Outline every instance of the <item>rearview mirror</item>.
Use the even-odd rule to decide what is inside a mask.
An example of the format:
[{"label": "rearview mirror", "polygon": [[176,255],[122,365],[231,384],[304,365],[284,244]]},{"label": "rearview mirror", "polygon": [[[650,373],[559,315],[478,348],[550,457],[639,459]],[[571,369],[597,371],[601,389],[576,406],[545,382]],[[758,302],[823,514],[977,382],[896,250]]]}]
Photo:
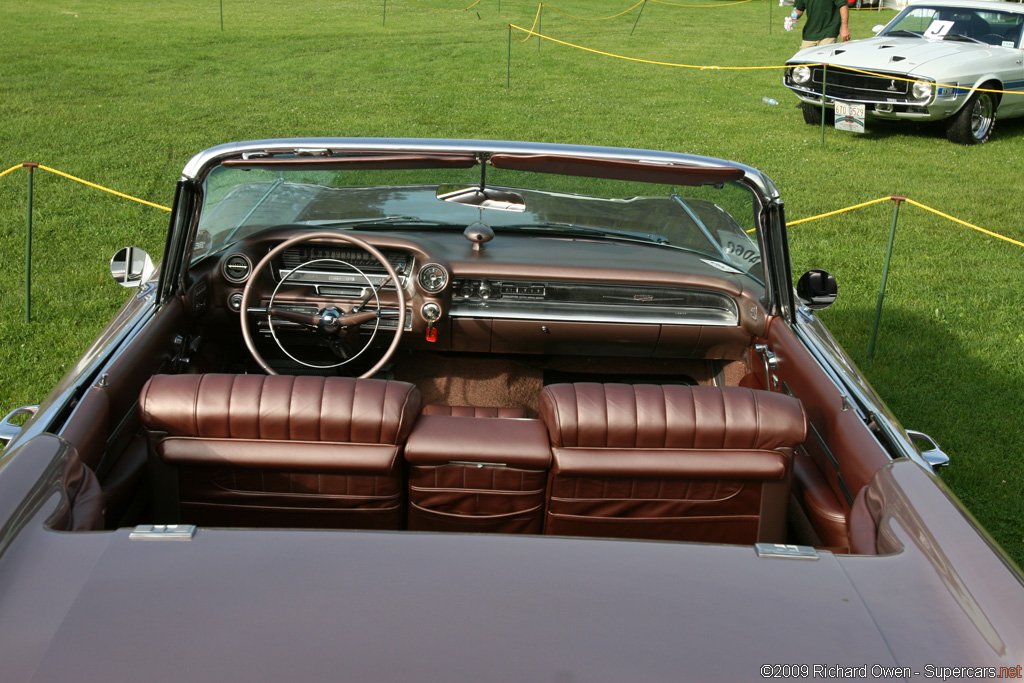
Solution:
[{"label": "rearview mirror", "polygon": [[152,260],[146,251],[135,247],[126,247],[117,251],[110,263],[110,272],[115,281],[122,286],[128,288],[136,288],[140,286],[151,278],[155,270]]},{"label": "rearview mirror", "polygon": [[797,286],[798,297],[805,306],[813,310],[821,310],[831,305],[837,299],[837,284],[833,275],[825,270],[815,269],[803,274],[798,281]]},{"label": "rearview mirror", "polygon": [[512,192],[488,188],[470,187],[463,187],[451,185],[440,185],[437,191],[437,199],[447,202],[462,204],[488,209],[494,209],[517,212],[525,211],[525,201],[521,194]]}]

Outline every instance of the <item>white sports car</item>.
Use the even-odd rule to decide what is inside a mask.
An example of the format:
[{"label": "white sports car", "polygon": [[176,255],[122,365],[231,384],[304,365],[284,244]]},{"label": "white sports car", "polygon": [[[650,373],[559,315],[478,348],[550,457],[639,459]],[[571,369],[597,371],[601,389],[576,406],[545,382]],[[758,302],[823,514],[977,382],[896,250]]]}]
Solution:
[{"label": "white sports car", "polygon": [[788,63],[783,82],[800,97],[806,123],[821,124],[823,91],[825,108],[834,108],[835,101],[864,103],[866,118],[924,120],[945,120],[948,139],[966,145],[985,143],[992,134],[997,116],[1005,118],[1024,115],[1024,69],[1021,40],[1024,23],[1024,6],[985,0],[933,0],[909,5],[872,38],[810,48],[798,52]]}]

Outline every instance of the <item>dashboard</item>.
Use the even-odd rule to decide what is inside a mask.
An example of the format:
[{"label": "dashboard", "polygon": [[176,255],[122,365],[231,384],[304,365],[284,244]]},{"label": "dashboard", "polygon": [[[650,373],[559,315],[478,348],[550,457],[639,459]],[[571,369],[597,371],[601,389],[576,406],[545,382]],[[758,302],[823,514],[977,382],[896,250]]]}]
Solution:
[{"label": "dashboard", "polygon": [[[359,232],[357,236],[379,250],[397,274],[406,302],[405,348],[484,353],[578,354],[681,357],[743,358],[753,337],[764,333],[763,288],[745,276],[728,272],[699,255],[645,245],[505,234],[482,246],[471,243],[458,232]],[[269,335],[267,308],[313,314],[332,306],[345,313],[360,305],[381,311],[379,320],[361,325],[394,330],[398,317],[396,284],[373,255],[353,244],[312,241],[291,246],[270,260],[252,282],[249,314],[262,335]],[[295,231],[278,231],[253,238],[218,256],[207,277],[213,286],[212,305],[241,316],[242,294],[262,258]],[[303,325],[274,316],[273,326],[299,333]]]}]

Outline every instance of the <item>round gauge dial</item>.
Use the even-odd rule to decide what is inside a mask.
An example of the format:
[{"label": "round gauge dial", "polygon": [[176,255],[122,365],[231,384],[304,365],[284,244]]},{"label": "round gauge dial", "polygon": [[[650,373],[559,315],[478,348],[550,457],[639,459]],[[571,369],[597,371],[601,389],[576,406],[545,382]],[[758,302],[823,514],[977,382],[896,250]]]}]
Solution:
[{"label": "round gauge dial", "polygon": [[252,264],[248,257],[240,253],[232,253],[222,262],[222,271],[225,278],[234,283],[241,283],[247,281],[252,269]]},{"label": "round gauge dial", "polygon": [[435,293],[441,291],[448,284],[448,273],[443,267],[437,264],[426,264],[419,270],[418,281],[421,287],[428,292]]}]

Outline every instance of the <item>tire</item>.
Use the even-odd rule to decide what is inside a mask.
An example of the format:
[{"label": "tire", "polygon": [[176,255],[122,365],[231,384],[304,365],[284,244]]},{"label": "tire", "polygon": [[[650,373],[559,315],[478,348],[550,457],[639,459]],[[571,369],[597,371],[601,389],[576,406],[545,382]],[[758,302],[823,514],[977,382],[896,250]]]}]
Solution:
[{"label": "tire", "polygon": [[[804,102],[800,105],[805,123],[809,125],[820,126],[822,122],[822,110],[820,105],[815,105]],[[826,121],[830,121],[833,116],[832,110],[826,110]]]},{"label": "tire", "polygon": [[964,145],[970,145],[983,144],[990,139],[996,123],[996,109],[998,102],[992,93],[982,92],[975,92],[959,112],[948,121],[946,129],[947,138],[952,142]]}]

